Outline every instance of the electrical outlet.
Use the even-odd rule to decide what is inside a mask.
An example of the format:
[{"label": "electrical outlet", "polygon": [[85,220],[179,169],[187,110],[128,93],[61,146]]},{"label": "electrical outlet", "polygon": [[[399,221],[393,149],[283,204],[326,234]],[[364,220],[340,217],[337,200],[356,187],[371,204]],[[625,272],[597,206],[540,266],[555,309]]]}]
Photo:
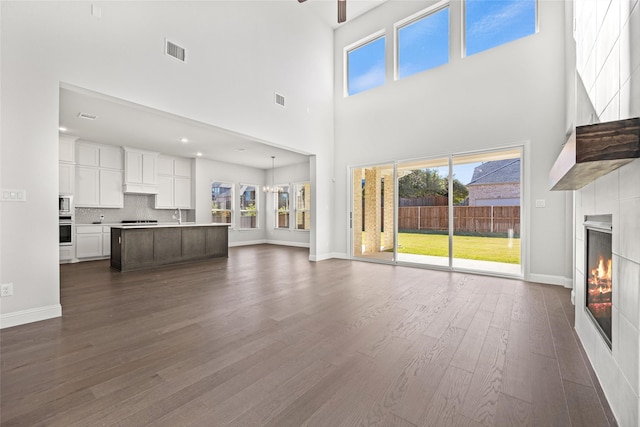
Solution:
[{"label": "electrical outlet", "polygon": [[0,285],[0,297],[4,297],[13,295],[13,284],[11,283],[6,283],[8,284],[4,284]]}]

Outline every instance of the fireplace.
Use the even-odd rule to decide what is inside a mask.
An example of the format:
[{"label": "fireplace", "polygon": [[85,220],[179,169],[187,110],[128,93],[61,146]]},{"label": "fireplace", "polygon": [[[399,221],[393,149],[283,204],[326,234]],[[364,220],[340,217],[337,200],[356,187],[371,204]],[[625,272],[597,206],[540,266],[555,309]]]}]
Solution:
[{"label": "fireplace", "polygon": [[593,215],[585,217],[585,266],[586,312],[595,324],[597,329],[611,349],[612,346],[612,294],[613,290],[612,263],[612,215]]}]

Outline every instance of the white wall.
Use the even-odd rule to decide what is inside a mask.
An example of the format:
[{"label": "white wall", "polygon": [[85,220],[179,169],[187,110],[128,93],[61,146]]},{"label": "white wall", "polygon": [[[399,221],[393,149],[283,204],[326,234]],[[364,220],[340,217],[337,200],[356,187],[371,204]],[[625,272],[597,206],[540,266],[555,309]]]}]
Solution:
[{"label": "white wall", "polygon": [[[28,202],[20,204],[1,203],[1,283],[14,282],[14,296],[2,300],[3,326],[59,315],[59,283],[57,213],[56,209],[59,85],[63,82],[231,130],[298,151],[313,153],[320,166],[311,178],[318,189],[314,206],[331,209],[332,197],[326,177],[332,176],[333,142],[333,97],[332,31],[296,2],[268,1],[164,2],[99,2],[102,18],[91,17],[91,4],[87,2],[43,2],[3,1],[1,15],[2,60],[1,65],[1,188],[26,189]],[[329,250],[330,221],[321,221],[316,224],[310,255],[317,256]],[[187,62],[183,64],[163,54],[165,36],[187,48]],[[287,107],[283,109],[272,102],[275,90],[287,96]]]},{"label": "white wall", "polygon": [[[640,160],[636,160],[604,176],[575,192],[575,282],[574,289],[576,310],[575,328],[620,427],[640,425],[640,188]],[[640,116],[640,4],[638,0],[575,1],[575,14],[576,68],[578,72],[575,115],[573,119],[579,125],[623,119]],[[585,266],[584,215],[612,214],[613,226],[612,246],[613,258],[612,350],[608,348],[585,312]]]},{"label": "white wall", "polygon": [[[445,155],[522,143],[526,140],[524,168],[525,181],[523,215],[528,229],[536,232],[524,236],[529,245],[523,251],[526,279],[551,283],[570,284],[567,274],[571,275],[571,252],[564,249],[572,246],[571,236],[566,234],[566,197],[563,192],[549,192],[548,173],[565,139],[564,38],[564,1],[539,1],[539,33],[466,58],[461,58],[461,3],[453,0],[450,7],[450,60],[448,64],[393,82],[393,23],[434,3],[426,1],[387,2],[368,14],[350,22],[336,30],[334,60],[336,64],[334,94],[335,98],[336,134],[335,148],[336,194],[334,252],[347,254],[348,180],[347,167],[352,165]],[[343,48],[380,29],[385,29],[387,36],[387,80],[385,85],[350,97],[343,97],[342,72]],[[533,208],[535,199],[546,199],[546,208]]]}]

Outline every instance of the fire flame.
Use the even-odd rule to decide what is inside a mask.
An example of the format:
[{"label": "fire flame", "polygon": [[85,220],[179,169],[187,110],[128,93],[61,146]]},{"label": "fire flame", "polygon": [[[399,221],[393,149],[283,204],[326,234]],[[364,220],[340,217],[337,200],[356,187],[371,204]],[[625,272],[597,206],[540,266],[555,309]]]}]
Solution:
[{"label": "fire flame", "polygon": [[605,268],[604,264],[604,260],[602,256],[599,257],[598,267],[592,270],[591,273],[594,278],[596,283],[603,281],[611,281],[612,260],[610,258],[607,262],[607,267]]}]

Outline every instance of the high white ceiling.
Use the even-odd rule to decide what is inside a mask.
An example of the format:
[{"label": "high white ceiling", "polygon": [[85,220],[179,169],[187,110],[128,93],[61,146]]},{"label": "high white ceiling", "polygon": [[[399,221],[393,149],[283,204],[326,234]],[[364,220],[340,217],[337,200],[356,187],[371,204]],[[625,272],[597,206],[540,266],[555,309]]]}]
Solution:
[{"label": "high white ceiling", "polygon": [[[194,159],[199,151],[203,158],[264,169],[271,168],[271,156],[276,156],[276,167],[308,162],[308,155],[279,148],[237,133],[130,102],[89,91],[65,86],[60,88],[60,101],[59,124],[67,129],[63,134],[98,143],[136,148]],[[96,116],[95,121],[80,117],[80,113]],[[187,138],[188,142],[182,143],[180,138]]]},{"label": "high white ceiling", "polygon": [[[271,156],[276,156],[276,167],[308,162],[308,153],[298,153],[276,147],[240,134],[113,97],[70,86],[65,86],[60,88],[60,101],[59,124],[68,129],[63,133],[85,140],[104,144],[133,147],[178,156],[194,158],[199,151],[203,158],[264,169],[271,169]],[[341,25],[337,23],[337,0],[308,0],[296,6],[308,10],[328,26],[334,29]],[[388,0],[347,0],[347,22],[383,3]],[[81,113],[97,116],[97,120],[88,120],[77,116]],[[179,142],[184,136],[190,141],[186,143]],[[294,2],[297,0],[280,0]]]}]

